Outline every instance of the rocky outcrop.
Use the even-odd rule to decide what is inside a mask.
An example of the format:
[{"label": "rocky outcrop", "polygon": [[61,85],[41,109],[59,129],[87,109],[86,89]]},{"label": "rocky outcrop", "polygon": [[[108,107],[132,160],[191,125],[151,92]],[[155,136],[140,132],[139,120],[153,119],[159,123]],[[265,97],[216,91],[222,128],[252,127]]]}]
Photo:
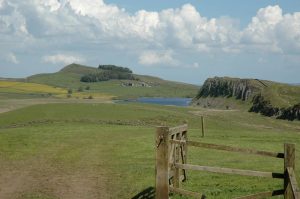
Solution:
[{"label": "rocky outcrop", "polygon": [[198,99],[202,97],[234,97],[241,100],[245,101],[253,98],[254,93],[258,91],[260,89],[251,85],[250,80],[247,79],[229,78],[213,77],[215,78],[211,78],[207,79],[199,92],[197,96]]},{"label": "rocky outcrop", "polygon": [[296,120],[300,120],[300,103],[291,107],[285,108],[280,108],[272,106],[272,105],[270,102],[270,101],[264,99],[263,96],[259,95],[258,95],[253,98],[253,104],[249,111],[249,112],[253,112],[260,113],[263,115],[271,117],[275,117],[278,119],[290,120],[291,121]]},{"label": "rocky outcrop", "polygon": [[259,94],[259,95],[254,96],[252,101],[253,103],[252,107],[249,110],[249,112],[253,112],[260,113],[263,115],[271,117],[271,116],[275,116],[280,114],[280,109],[276,107],[273,107],[270,101],[269,100],[265,100],[264,97]]},{"label": "rocky outcrop", "polygon": [[279,119],[284,119],[293,121],[294,120],[300,120],[300,103],[298,104],[297,104],[291,107],[284,109],[281,110],[281,112],[280,116],[276,117]]},{"label": "rocky outcrop", "polygon": [[233,104],[234,103],[228,104],[225,98],[233,98],[244,101],[248,101],[247,105],[248,104],[252,104],[249,110],[251,112],[259,113],[263,115],[271,117],[275,117],[279,119],[294,120],[300,120],[300,103],[291,107],[285,108],[280,108],[273,105],[270,100],[272,98],[265,99],[262,93],[265,93],[265,89],[273,89],[269,87],[270,82],[256,79],[243,79],[223,77],[213,77],[215,78],[210,78],[205,81],[198,94],[193,100],[193,104],[207,108],[217,108],[230,109],[235,108]]}]

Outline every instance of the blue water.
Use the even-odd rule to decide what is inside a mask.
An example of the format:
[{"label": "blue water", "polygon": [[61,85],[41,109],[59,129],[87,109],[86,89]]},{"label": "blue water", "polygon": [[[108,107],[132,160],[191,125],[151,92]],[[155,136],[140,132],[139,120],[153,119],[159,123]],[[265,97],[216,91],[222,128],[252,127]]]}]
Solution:
[{"label": "blue water", "polygon": [[159,98],[141,97],[134,101],[141,103],[155,104],[164,105],[184,106],[188,106],[190,103],[192,99],[193,98]]}]

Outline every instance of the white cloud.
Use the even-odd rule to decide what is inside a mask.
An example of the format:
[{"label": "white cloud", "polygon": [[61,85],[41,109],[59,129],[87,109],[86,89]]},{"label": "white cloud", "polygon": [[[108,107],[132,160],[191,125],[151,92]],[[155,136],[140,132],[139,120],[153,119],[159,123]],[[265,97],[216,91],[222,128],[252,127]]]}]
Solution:
[{"label": "white cloud", "polygon": [[0,0],[0,10],[3,6],[4,8],[4,0]]},{"label": "white cloud", "polygon": [[[179,8],[167,9],[157,12],[151,12],[144,10],[140,10],[135,13],[130,13],[116,5],[106,3],[102,0],[46,0],[42,1],[38,0],[23,1],[15,0],[0,0],[0,41],[2,45],[0,49],[1,53],[13,52],[19,49],[37,51],[51,51],[60,50],[60,52],[77,49],[79,54],[86,49],[92,49],[96,51],[101,51],[106,43],[112,49],[117,49],[121,47],[125,51],[131,51],[135,56],[139,56],[137,61],[143,65],[177,65],[186,61],[175,59],[174,55],[184,52],[196,54],[207,53],[218,54],[222,53],[237,54],[252,52],[262,53],[300,54],[300,12],[283,14],[282,9],[277,5],[260,8],[245,29],[239,29],[236,20],[229,17],[209,18],[201,15],[193,5],[186,4]],[[80,58],[69,55],[59,55],[44,56],[43,61],[53,63],[82,62]],[[180,64],[182,67],[187,64]]]},{"label": "white cloud", "polygon": [[5,59],[6,61],[14,64],[18,64],[19,62],[19,61],[14,53],[8,53],[5,57]]},{"label": "white cloud", "polygon": [[240,43],[243,45],[244,50],[250,49],[252,51],[260,51],[272,53],[280,53],[284,54],[295,53],[300,53],[300,12],[296,12],[293,14],[287,14],[283,15],[282,10],[278,5],[273,6],[268,6],[264,8],[259,9],[256,16],[253,17],[251,22],[246,29],[242,31],[242,39]]},{"label": "white cloud", "polygon": [[162,51],[160,52],[154,51],[147,51],[142,53],[139,57],[139,63],[143,65],[161,65],[163,64],[173,66],[178,64],[178,62],[177,60],[173,58],[173,52],[170,50],[166,51]]},{"label": "white cloud", "polygon": [[[143,45],[162,47],[165,49],[184,48],[192,49],[202,52],[221,51],[229,53],[235,53],[249,49],[276,52],[281,52],[289,49],[285,42],[281,40],[288,40],[290,36],[289,29],[291,29],[293,38],[299,38],[299,13],[282,15],[282,10],[278,5],[261,8],[253,18],[250,24],[243,30],[238,30],[235,20],[228,17],[214,18],[208,19],[200,14],[192,4],[185,4],[180,8],[163,10],[159,12],[151,12],[143,10],[138,11],[134,14],[131,14],[113,4],[107,4],[102,0],[67,0],[63,1],[53,0],[38,1],[34,0],[25,5],[15,0],[9,0],[15,3],[15,11],[9,16],[4,17],[7,28],[14,27],[14,31],[24,34],[30,33],[36,37],[55,36],[60,40],[60,36],[67,34],[70,39],[77,40],[83,38],[90,40],[98,40],[102,39],[111,40],[118,40],[118,42],[132,43],[130,41],[137,43],[147,42]],[[21,7],[33,10],[33,14],[37,15],[35,23],[30,25],[38,27],[29,27],[31,31],[28,31],[28,16],[28,12],[22,12]],[[298,46],[289,42],[292,48],[298,49]],[[8,0],[1,0],[5,2]]]},{"label": "white cloud", "polygon": [[60,63],[67,64],[76,63],[80,63],[84,62],[84,59],[83,58],[70,55],[58,54],[54,55],[50,55],[46,56],[43,57],[43,61],[47,63],[57,64]]},{"label": "white cloud", "polygon": [[57,11],[61,6],[61,5],[60,1],[54,0],[44,0],[40,3],[45,3],[43,4],[50,7],[50,11]]}]

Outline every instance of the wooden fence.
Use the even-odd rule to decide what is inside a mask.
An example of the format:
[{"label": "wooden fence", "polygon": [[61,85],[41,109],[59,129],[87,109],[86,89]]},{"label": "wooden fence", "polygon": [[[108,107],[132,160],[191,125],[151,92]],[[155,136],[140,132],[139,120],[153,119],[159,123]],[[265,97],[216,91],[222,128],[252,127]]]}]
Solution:
[{"label": "wooden fence", "polygon": [[[294,170],[295,168],[295,144],[284,144],[284,153],[279,153],[271,152],[227,146],[223,145],[210,144],[201,142],[189,141],[187,136],[188,126],[184,125],[172,128],[164,127],[158,127],[156,134],[156,199],[168,199],[170,193],[175,193],[201,199],[206,198],[204,194],[188,191],[180,188],[180,183],[185,181],[187,179],[186,170],[194,170],[227,174],[235,174],[245,176],[251,176],[271,178],[278,178],[283,179],[283,189],[266,192],[257,193],[251,195],[239,197],[235,199],[253,199],[264,198],[273,196],[284,195],[284,199],[300,199],[300,192],[297,183]],[[188,146],[199,147],[203,148],[248,154],[284,159],[283,173],[266,172],[258,171],[236,169],[195,165],[187,164],[187,158]]]}]

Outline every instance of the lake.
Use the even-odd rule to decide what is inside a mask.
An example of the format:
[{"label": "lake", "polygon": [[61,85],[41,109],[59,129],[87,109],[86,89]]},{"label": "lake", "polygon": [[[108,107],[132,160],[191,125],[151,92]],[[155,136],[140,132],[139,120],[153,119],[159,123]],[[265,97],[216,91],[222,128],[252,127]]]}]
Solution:
[{"label": "lake", "polygon": [[189,105],[192,100],[192,98],[168,98],[150,97],[142,97],[135,100],[127,100],[122,102],[135,102],[144,103],[153,104],[166,105],[183,106],[189,106]]}]

